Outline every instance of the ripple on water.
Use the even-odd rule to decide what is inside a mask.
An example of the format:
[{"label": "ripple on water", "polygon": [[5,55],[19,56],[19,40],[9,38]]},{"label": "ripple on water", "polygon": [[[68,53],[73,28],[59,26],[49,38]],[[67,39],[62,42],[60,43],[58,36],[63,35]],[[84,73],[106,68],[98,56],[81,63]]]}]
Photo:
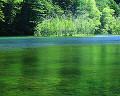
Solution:
[{"label": "ripple on water", "polygon": [[52,46],[72,46],[87,45],[113,45],[118,44],[116,45],[120,44],[120,36],[108,35],[96,35],[98,36],[90,37],[70,37],[72,38],[68,37],[46,37],[48,38],[39,37],[35,38],[37,37],[15,37],[17,38],[13,37],[14,38],[10,37],[5,37],[0,38],[0,49],[3,50],[7,49],[11,49],[15,48],[16,49],[31,48],[41,47]]}]

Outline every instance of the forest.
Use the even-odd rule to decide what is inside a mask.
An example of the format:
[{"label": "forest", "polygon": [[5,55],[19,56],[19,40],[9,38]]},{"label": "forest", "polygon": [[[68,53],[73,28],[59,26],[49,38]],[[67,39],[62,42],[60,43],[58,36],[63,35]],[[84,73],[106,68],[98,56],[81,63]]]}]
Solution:
[{"label": "forest", "polygon": [[51,36],[80,36],[84,34],[88,35],[99,34],[115,34],[120,35],[120,1],[118,0],[0,0],[0,36]]}]

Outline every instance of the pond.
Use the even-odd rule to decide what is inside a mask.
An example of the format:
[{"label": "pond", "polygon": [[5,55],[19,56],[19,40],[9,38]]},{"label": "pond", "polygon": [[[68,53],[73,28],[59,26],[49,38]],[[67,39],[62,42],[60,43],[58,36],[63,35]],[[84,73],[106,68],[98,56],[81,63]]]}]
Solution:
[{"label": "pond", "polygon": [[0,96],[120,96],[120,36],[106,35],[108,36],[81,37],[1,37],[0,40]]}]

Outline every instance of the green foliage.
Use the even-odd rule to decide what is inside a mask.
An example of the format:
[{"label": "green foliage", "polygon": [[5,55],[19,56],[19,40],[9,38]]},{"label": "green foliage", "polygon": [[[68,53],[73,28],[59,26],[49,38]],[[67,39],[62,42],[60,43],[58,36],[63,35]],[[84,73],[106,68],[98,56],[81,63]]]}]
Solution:
[{"label": "green foliage", "polygon": [[[53,5],[51,0],[23,0],[25,1],[21,0],[2,0],[2,1],[4,4],[4,9],[3,7],[1,11],[2,4],[0,4],[0,20],[5,20],[5,24],[4,25],[5,25],[3,29],[6,29],[3,31],[6,31],[8,35],[17,35],[15,34],[24,35],[33,35],[34,33],[34,29],[37,24],[38,23],[43,21],[45,17],[49,15],[49,16],[53,16],[54,13],[60,14],[59,15],[63,13],[63,12],[60,8],[60,7],[56,5],[56,6]],[[3,25],[3,24],[2,22],[1,25]]]},{"label": "green foliage", "polygon": [[[107,7],[110,7],[110,9],[114,9],[115,10],[115,15],[117,15],[120,14],[120,8],[119,5],[117,4],[118,2],[117,0],[96,0],[96,4],[98,9],[102,12],[103,9]],[[116,1],[116,2],[115,1]],[[116,2],[117,2],[117,3]]]},{"label": "green foliage", "polygon": [[23,2],[23,0],[0,0],[3,1],[6,3],[12,3],[10,2],[18,3]]},{"label": "green foliage", "polygon": [[113,25],[111,26],[112,30],[112,34],[119,34],[120,36],[120,17],[117,17]]},{"label": "green foliage", "polygon": [[10,35],[11,34],[12,35],[16,33],[14,33],[15,29],[14,30],[15,24],[14,24],[16,16],[16,15],[20,10],[21,6],[20,8],[20,3],[23,1],[20,0],[2,0],[1,3],[5,6],[1,8],[0,8],[2,11],[1,10],[2,14],[2,19],[4,20],[1,20],[5,22],[0,22],[0,27],[3,27],[1,28],[0,28],[2,32],[3,33],[0,33],[2,35]]},{"label": "green foliage", "polygon": [[100,20],[101,14],[101,13],[96,6],[96,4],[95,0],[85,0],[85,3],[87,7],[86,6],[86,10],[89,12],[89,16],[92,20],[92,18],[97,18],[95,19]]},{"label": "green foliage", "polygon": [[120,2],[120,0],[114,0],[118,5]]},{"label": "green foliage", "polygon": [[120,14],[120,6],[118,6],[119,1],[115,0],[66,0],[1,0],[0,3],[0,28],[2,31],[0,34],[3,35],[39,35],[48,36],[52,35],[59,36],[68,35],[73,36],[71,35],[91,34],[95,34],[99,33],[106,34],[119,34],[120,21],[118,18]]},{"label": "green foliage", "polygon": [[114,0],[110,0],[110,8],[115,10],[115,15],[117,15],[117,17],[120,13],[120,8],[118,4],[117,6],[117,4]]},{"label": "green foliage", "polygon": [[[0,17],[5,19],[5,21],[9,23],[13,22],[13,18],[15,17],[16,13],[18,10],[19,9],[18,6],[19,3],[23,1],[21,0],[1,0],[0,5],[0,14],[1,12]],[[4,8],[3,6],[4,3]],[[1,9],[2,7],[2,11]],[[1,17],[1,15],[2,15],[2,16]],[[3,17],[3,15],[4,15],[4,16]]]},{"label": "green foliage", "polygon": [[107,7],[109,7],[110,3],[110,1],[108,0],[94,0],[96,1],[96,5],[100,12],[101,10],[101,13],[103,9]]},{"label": "green foliage", "polygon": [[36,31],[36,35],[40,35],[40,34],[44,36],[49,36],[50,34],[53,35],[59,36],[66,35],[70,35],[74,34],[75,30],[75,27],[71,19],[69,20],[64,16],[63,15],[60,19],[56,14],[56,18],[46,19],[41,23],[37,25],[39,26],[36,27],[37,33]]},{"label": "green foliage", "polygon": [[107,32],[111,34],[111,30],[112,32],[111,27],[114,23],[115,21],[115,18],[111,15],[113,15],[115,11],[114,10],[109,8],[109,7],[105,8],[104,8],[102,12],[101,21],[101,25],[103,29],[107,31]]},{"label": "green foliage", "polygon": [[1,8],[3,8],[4,7],[2,2],[0,2],[0,21],[4,21],[4,14]]},{"label": "green foliage", "polygon": [[94,34],[95,30],[96,30],[100,27],[97,26],[100,25],[101,24],[100,21],[98,25],[98,22],[97,21],[90,18],[89,19],[89,14],[85,13],[87,14],[82,15],[84,16],[80,16],[76,18],[70,17],[71,18],[67,18],[66,16],[63,15],[60,19],[57,15],[56,18],[46,19],[36,27],[36,30],[35,35],[49,36],[52,35],[61,36],[65,36],[69,35],[70,36],[74,35],[89,34]]},{"label": "green foliage", "polygon": [[62,9],[63,11],[64,9],[65,13],[69,13],[70,10],[71,12],[74,13],[76,12],[78,7],[79,7],[80,3],[80,1],[78,0],[52,0],[54,4],[55,4],[59,5]]},{"label": "green foliage", "polygon": [[81,35],[79,34],[94,34],[97,29],[98,29],[100,24],[101,24],[98,20],[94,19],[92,19],[89,17],[89,13],[88,13],[84,14],[84,15],[79,17],[75,19],[74,23],[76,27],[77,33],[77,34]]},{"label": "green foliage", "polygon": [[47,12],[45,12],[47,15],[48,17],[48,15],[51,16],[54,14],[62,15],[63,14],[63,10],[61,10],[60,6],[56,5],[53,4],[51,0],[47,1],[48,0],[43,0],[42,3],[44,6],[44,10]]}]

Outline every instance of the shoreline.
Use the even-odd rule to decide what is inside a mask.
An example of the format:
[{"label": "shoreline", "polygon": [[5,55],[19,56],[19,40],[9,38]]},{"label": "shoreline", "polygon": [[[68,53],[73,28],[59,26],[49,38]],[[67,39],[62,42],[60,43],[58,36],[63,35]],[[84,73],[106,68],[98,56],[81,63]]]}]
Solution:
[{"label": "shoreline", "polygon": [[50,37],[48,38],[53,37],[68,37],[66,38],[71,37],[69,38],[76,37],[111,37],[120,36],[120,35],[109,34],[103,35],[99,34],[95,35],[91,35],[83,34],[82,35],[78,35],[66,36],[52,36],[54,35],[48,36],[0,36],[0,39],[7,38],[14,38],[12,39],[16,38],[20,39],[18,38],[34,38],[32,37],[41,38],[46,38]]}]

